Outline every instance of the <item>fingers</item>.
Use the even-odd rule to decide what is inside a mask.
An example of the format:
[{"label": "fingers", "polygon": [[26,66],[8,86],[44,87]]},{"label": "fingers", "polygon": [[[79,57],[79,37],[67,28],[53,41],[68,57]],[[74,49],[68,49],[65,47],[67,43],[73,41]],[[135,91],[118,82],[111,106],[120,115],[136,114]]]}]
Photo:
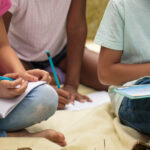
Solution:
[{"label": "fingers", "polygon": [[68,91],[61,89],[56,88],[58,87],[53,86],[58,94],[59,96],[59,103],[58,108],[64,109],[62,108],[64,108],[67,101],[65,101],[69,99],[69,102],[74,105],[75,104],[75,100],[80,102],[83,103],[85,102],[85,100],[89,102],[92,102],[92,100],[86,96],[82,95],[75,91],[73,91],[73,92],[68,90]]},{"label": "fingers", "polygon": [[61,96],[67,99],[69,99],[70,95],[69,92],[66,91],[62,89],[59,89],[55,86],[52,87],[55,89],[59,96]]},{"label": "fingers", "polygon": [[50,75],[49,76],[48,83],[49,85],[52,81],[52,79]]},{"label": "fingers", "polygon": [[62,89],[58,89],[57,91],[59,95],[64,97],[68,99],[69,97],[69,92],[66,91]]},{"label": "fingers", "polygon": [[11,89],[10,88],[10,92],[11,92],[13,96],[18,96],[24,93],[28,85],[28,83],[29,82],[26,81],[22,82],[22,83],[19,88]]},{"label": "fingers", "polygon": [[69,102],[69,100],[64,98],[65,97],[59,96],[59,103],[66,104],[70,103]]},{"label": "fingers", "polygon": [[69,101],[70,100],[63,98],[65,97],[59,96],[59,98],[58,109],[64,109],[67,103],[68,105]]},{"label": "fingers", "polygon": [[70,100],[63,98],[65,97],[59,96],[59,98],[58,109],[64,109],[67,103],[68,105],[69,101]]},{"label": "fingers", "polygon": [[4,75],[5,77],[9,77],[15,79],[19,78],[19,77],[23,78],[23,79],[31,82],[35,82],[38,81],[38,78],[33,75],[30,74],[26,72],[21,72],[19,73],[13,73]]},{"label": "fingers", "polygon": [[44,71],[43,74],[42,79],[41,77],[41,81],[45,81],[49,84],[51,81],[51,79],[49,73]]},{"label": "fingers", "polygon": [[75,95],[71,95],[73,96],[70,96],[70,103],[74,105],[75,97]]},{"label": "fingers", "polygon": [[32,69],[34,70],[30,70],[26,72],[29,73],[31,75],[33,75],[39,79],[37,80],[45,81],[49,84],[51,82],[51,78],[48,72],[38,69]]},{"label": "fingers", "polygon": [[86,102],[85,101],[85,100],[82,96],[78,95],[76,96],[76,100],[82,103]]},{"label": "fingers", "polygon": [[14,81],[8,81],[4,80],[6,81],[1,81],[1,82],[5,88],[17,88],[15,87],[21,84],[22,84],[22,79],[20,78]]},{"label": "fingers", "polygon": [[[1,82],[1,84],[3,91],[2,97],[7,98],[12,98],[18,96],[19,96],[23,93],[24,93],[27,87],[28,83],[27,81],[22,82],[22,79],[19,79],[13,82],[10,81],[6,82]],[[18,86],[19,84],[19,87],[16,87],[16,84]]]},{"label": "fingers", "polygon": [[51,80],[50,84],[52,85],[56,85],[56,82],[53,74],[51,72],[50,77],[51,75]]},{"label": "fingers", "polygon": [[81,95],[77,95],[76,99],[82,103],[86,102],[85,101],[85,100],[89,102],[93,102],[92,101],[89,97]]},{"label": "fingers", "polygon": [[22,75],[20,76],[27,81],[34,82],[38,81],[38,78],[33,75],[30,74],[26,72],[27,73],[25,73]]},{"label": "fingers", "polygon": [[56,90],[56,91],[59,96],[58,109],[64,109],[66,104],[70,103],[69,102],[69,92],[66,91],[62,89],[59,89],[55,86],[52,87]]},{"label": "fingers", "polygon": [[74,105],[75,100],[80,101],[78,102],[84,103],[85,101],[85,100],[89,102],[93,102],[92,101],[89,97],[78,94],[74,94],[70,96],[70,103]]},{"label": "fingers", "polygon": [[92,101],[89,97],[85,96],[82,96],[84,100],[89,101],[87,102],[92,102]]},{"label": "fingers", "polygon": [[18,73],[12,73],[10,74],[5,74],[4,77],[8,77],[11,78],[16,79],[20,76],[19,75]]},{"label": "fingers", "polygon": [[58,105],[58,109],[64,109],[65,107],[65,105],[60,103]]}]

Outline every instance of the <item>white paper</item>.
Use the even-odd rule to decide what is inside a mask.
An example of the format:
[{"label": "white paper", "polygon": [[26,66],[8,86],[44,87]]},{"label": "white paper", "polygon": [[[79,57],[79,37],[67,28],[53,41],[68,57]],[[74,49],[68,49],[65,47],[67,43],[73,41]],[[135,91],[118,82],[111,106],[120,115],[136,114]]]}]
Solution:
[{"label": "white paper", "polygon": [[26,95],[36,87],[40,85],[45,84],[45,82],[43,81],[40,81],[36,82],[31,82],[29,83],[27,88],[26,90],[22,95],[15,98],[9,99],[4,99],[0,98],[0,118],[5,118],[18,104],[24,99]]},{"label": "white paper", "polygon": [[66,105],[65,111],[66,110],[73,111],[84,110],[82,109],[92,108],[103,104],[107,102],[110,102],[110,99],[108,93],[104,91],[100,91],[102,92],[97,92],[87,95],[90,99],[91,97],[92,102],[88,102],[86,101],[83,103],[81,103],[77,101],[76,100],[74,105],[70,104]]}]

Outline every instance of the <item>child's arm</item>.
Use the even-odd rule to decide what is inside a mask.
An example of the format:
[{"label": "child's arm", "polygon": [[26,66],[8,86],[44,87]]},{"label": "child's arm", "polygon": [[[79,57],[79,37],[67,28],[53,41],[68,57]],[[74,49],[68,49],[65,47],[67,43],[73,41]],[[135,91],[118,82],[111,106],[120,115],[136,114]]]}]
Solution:
[{"label": "child's arm", "polygon": [[9,12],[8,12],[4,14],[3,17],[5,27],[7,32],[8,32],[11,20],[12,16],[13,15]]},{"label": "child's arm", "polygon": [[3,22],[2,18],[0,18],[0,34],[1,32],[0,41],[0,63],[2,66],[6,66],[2,68],[4,69],[2,70],[6,73],[13,72],[18,72],[18,69],[21,73],[21,71],[25,71],[24,67],[23,66],[19,60],[17,56],[10,46],[8,41],[6,32]]},{"label": "child's arm", "polygon": [[149,76],[150,74],[150,63],[140,64],[124,64],[120,63],[121,58],[122,54],[123,51],[119,51],[110,49],[103,47],[102,46],[99,59],[98,68],[98,72],[99,80],[103,83],[107,85],[121,85],[126,82],[138,79],[139,78],[145,76]]},{"label": "child's arm", "polygon": [[[68,16],[67,21],[67,40],[68,38],[67,45],[67,64],[66,62],[67,68],[66,79],[64,89],[70,92],[71,94],[71,99],[73,102],[75,98],[76,99],[80,101],[82,101],[85,97],[81,96],[77,91],[79,83],[80,77],[81,66],[83,57],[85,41],[86,40],[87,30],[86,19],[85,15],[86,5],[86,0],[72,0],[71,5]],[[86,98],[88,100],[89,100],[87,97]]]},{"label": "child's arm", "polygon": [[72,0],[70,10],[68,15],[67,24],[67,36],[68,40],[67,47],[67,71],[66,84],[74,86],[74,88],[78,89],[79,80],[80,76],[80,72],[83,55],[84,50],[84,46],[86,38],[87,30],[86,26],[85,13],[86,1],[84,0]]},{"label": "child's arm", "polygon": [[[16,54],[10,46],[8,41],[6,32],[2,18],[0,18],[0,34],[1,32],[0,41],[0,70],[1,68],[0,73],[17,73],[15,72],[19,73],[19,75],[25,79],[29,80],[30,81],[37,81],[37,77],[32,74],[27,73],[24,68],[17,56]],[[44,76],[41,72],[43,72],[39,70],[39,74],[43,75]]]}]

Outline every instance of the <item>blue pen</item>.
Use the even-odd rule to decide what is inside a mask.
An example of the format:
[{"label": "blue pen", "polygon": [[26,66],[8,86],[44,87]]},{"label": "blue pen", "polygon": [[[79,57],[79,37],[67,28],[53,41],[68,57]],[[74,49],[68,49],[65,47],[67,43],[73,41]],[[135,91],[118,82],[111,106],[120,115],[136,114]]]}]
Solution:
[{"label": "blue pen", "polygon": [[4,80],[13,81],[16,80],[8,77],[0,76],[0,80]]},{"label": "blue pen", "polygon": [[49,61],[53,74],[58,88],[60,89],[60,84],[57,76],[53,62],[49,51],[47,49],[46,53],[49,59]]}]

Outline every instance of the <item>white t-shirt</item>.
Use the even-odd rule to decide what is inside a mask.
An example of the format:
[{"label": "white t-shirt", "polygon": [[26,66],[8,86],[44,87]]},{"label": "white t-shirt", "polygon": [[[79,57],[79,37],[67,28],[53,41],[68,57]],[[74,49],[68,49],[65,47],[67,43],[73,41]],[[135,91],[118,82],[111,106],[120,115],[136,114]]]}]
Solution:
[{"label": "white t-shirt", "polygon": [[[149,63],[150,61],[150,18],[149,20],[150,14],[150,0],[110,0],[107,7],[103,18],[95,38],[95,43],[114,50],[123,51],[123,54],[121,59],[121,63],[128,64],[132,64]],[[112,99],[113,108],[117,115],[118,115],[118,110],[122,101],[122,97],[117,94],[114,94],[110,93],[110,95]],[[124,84],[127,85],[131,85],[135,83],[135,81],[134,81]],[[112,92],[112,88],[108,91]]]},{"label": "white t-shirt", "polygon": [[53,57],[60,53],[60,52],[66,44],[67,43],[66,30],[66,21],[71,2],[71,0],[12,0],[12,6],[9,11],[13,14],[9,30],[8,35],[9,40],[12,47],[16,52],[19,58],[26,61],[42,61],[47,60],[46,51],[46,50],[50,50],[50,52],[52,56]]}]

